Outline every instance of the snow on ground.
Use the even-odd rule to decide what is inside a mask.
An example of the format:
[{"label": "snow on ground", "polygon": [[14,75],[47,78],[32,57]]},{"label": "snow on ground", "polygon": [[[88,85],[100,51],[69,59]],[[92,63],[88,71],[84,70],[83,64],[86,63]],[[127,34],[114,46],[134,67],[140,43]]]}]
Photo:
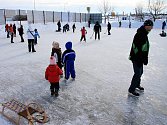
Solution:
[{"label": "snow on ground", "polygon": [[[129,29],[127,28],[112,28],[110,37],[106,33],[105,35],[106,28],[102,27],[101,40],[94,40],[94,38],[90,39],[92,32],[92,28],[86,28],[88,32],[87,37],[87,42],[79,42],[80,36],[79,27],[75,33],[70,32],[64,33],[58,33],[53,31],[58,27],[52,24],[52,30],[48,28],[51,24],[49,24],[44,26],[38,25],[32,27],[38,27],[41,38],[38,41],[38,45],[35,45],[36,53],[28,53],[27,41],[21,43],[18,35],[14,40],[15,44],[11,44],[9,39],[1,36],[0,43],[0,103],[8,101],[14,98],[25,104],[32,102],[36,102],[43,106],[49,116],[50,120],[46,125],[167,125],[167,109],[166,111],[167,103],[167,89],[166,91],[167,86],[166,82],[167,70],[166,63],[167,65],[167,38],[159,37],[160,29],[153,29],[149,35],[150,44],[149,65],[144,67],[144,73],[142,79],[142,84],[145,88],[145,92],[141,94],[139,98],[128,96],[128,89],[133,73],[132,65],[128,58],[129,53],[133,37],[136,32],[136,28]],[[58,98],[52,97],[50,96],[49,83],[45,80],[44,75],[45,70],[49,62],[49,58],[51,51],[51,45],[54,40],[59,42],[63,52],[65,49],[64,45],[68,41],[73,41],[73,48],[76,52],[77,57],[75,62],[76,74],[76,80],[72,81],[70,78],[66,87],[62,78],[60,81],[60,94]],[[0,125],[13,125],[7,119],[0,115]],[[21,121],[21,125],[28,124],[24,118]],[[10,111],[7,112],[17,118]],[[2,108],[0,105],[0,111]]]}]

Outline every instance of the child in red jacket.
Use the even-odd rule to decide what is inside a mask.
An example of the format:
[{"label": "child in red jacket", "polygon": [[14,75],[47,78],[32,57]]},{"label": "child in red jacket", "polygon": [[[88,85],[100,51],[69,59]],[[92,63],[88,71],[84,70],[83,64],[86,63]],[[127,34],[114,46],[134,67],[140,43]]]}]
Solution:
[{"label": "child in red jacket", "polygon": [[84,37],[84,39],[85,43],[86,41],[86,36],[87,32],[84,26],[81,30],[81,36],[80,43]]},{"label": "child in red jacket", "polygon": [[55,93],[56,98],[58,96],[59,86],[60,75],[64,74],[63,73],[63,72],[58,66],[56,63],[56,60],[54,56],[51,56],[50,59],[50,65],[46,68],[45,75],[45,79],[49,81],[51,86],[50,87],[51,95],[52,97]]}]

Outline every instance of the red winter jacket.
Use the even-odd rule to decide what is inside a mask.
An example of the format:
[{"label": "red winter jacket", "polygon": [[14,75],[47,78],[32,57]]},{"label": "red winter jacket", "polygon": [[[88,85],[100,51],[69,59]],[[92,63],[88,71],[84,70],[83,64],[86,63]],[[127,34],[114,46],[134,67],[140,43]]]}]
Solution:
[{"label": "red winter jacket", "polygon": [[85,28],[82,28],[81,31],[82,36],[85,36],[87,32]]},{"label": "red winter jacket", "polygon": [[50,65],[46,68],[45,75],[45,79],[49,81],[50,83],[54,83],[59,82],[60,78],[59,76],[63,74],[63,71],[56,65],[58,64],[54,65]]}]

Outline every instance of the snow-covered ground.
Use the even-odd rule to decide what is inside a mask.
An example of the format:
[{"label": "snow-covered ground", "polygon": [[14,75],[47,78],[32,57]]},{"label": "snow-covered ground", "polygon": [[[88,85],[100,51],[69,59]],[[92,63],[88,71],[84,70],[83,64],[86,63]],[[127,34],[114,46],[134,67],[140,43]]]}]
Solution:
[{"label": "snow-covered ground", "polygon": [[[167,125],[167,109],[166,111],[167,103],[167,81],[167,38],[159,37],[160,29],[153,29],[148,36],[149,36],[150,45],[149,62],[148,66],[144,66],[144,73],[142,79],[142,86],[145,87],[145,92],[141,93],[140,97],[132,97],[128,95],[128,89],[133,73],[132,65],[128,58],[129,53],[133,37],[136,32],[136,28],[112,28],[110,37],[106,33],[106,27],[102,27],[101,40],[94,40],[94,38],[90,39],[93,29],[86,28],[88,32],[87,37],[87,42],[79,42],[80,36],[80,27],[74,34],[72,31],[65,33],[60,33],[54,32],[57,27],[56,24],[49,24],[44,26],[38,25],[32,27],[38,27],[41,38],[38,41],[38,43],[35,47],[36,53],[28,53],[27,41],[21,43],[18,35],[14,40],[14,44],[10,44],[10,39],[5,38],[6,34],[1,31],[0,48],[0,103],[6,102],[14,98],[25,104],[32,102],[35,102],[43,106],[46,112],[49,116],[50,120],[46,125]],[[50,95],[49,82],[45,80],[44,76],[45,70],[49,63],[49,59],[51,51],[51,45],[53,41],[58,41],[63,52],[65,49],[64,45],[68,41],[73,41],[73,48],[76,52],[77,57],[75,62],[76,74],[76,80],[72,81],[70,78],[66,87],[64,84],[63,79],[60,80],[60,94],[58,98],[52,97]],[[12,123],[7,119],[0,115],[0,125],[12,125]],[[21,121],[21,125],[26,125],[27,121],[23,118]],[[161,23],[159,23],[159,27],[161,27]],[[0,111],[2,108],[0,105]]]}]

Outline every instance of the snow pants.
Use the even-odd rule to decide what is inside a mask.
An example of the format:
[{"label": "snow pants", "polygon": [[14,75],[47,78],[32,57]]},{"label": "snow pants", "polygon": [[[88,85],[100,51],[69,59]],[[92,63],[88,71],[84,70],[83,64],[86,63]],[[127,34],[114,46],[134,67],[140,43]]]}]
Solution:
[{"label": "snow pants", "polygon": [[74,60],[67,60],[65,63],[64,69],[65,75],[65,79],[67,79],[68,80],[71,74],[72,79],[73,78],[75,78],[75,73],[74,64]]}]

